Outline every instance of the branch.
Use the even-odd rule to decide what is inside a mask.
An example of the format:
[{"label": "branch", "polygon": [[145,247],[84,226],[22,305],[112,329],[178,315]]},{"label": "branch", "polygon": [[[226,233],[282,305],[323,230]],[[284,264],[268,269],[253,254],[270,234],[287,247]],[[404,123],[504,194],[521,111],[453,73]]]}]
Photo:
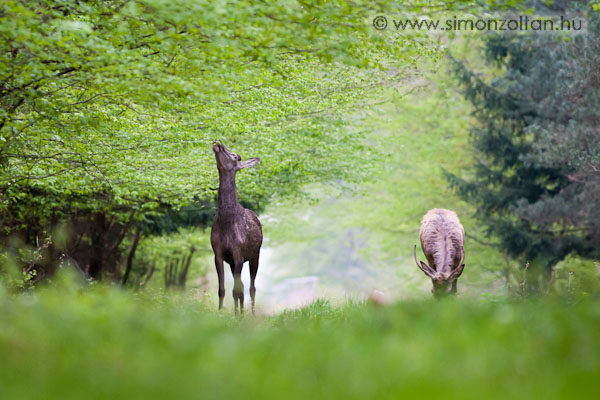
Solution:
[{"label": "branch", "polygon": [[497,248],[499,247],[499,244],[489,242],[481,239],[477,236],[472,235],[467,233],[465,233],[465,237],[466,237],[476,242],[486,246]]},{"label": "branch", "polygon": [[122,285],[125,286],[131,271],[132,267],[133,260],[139,241],[141,234],[141,224],[139,224],[136,229],[136,230],[133,242],[128,255],[125,273],[122,281]]},{"label": "branch", "polygon": [[114,252],[122,242],[127,233],[132,222],[135,210],[132,209],[130,214],[128,220],[122,230],[122,232],[120,236],[110,250]]},{"label": "branch", "polygon": [[51,76],[43,76],[39,78],[24,84],[21,86],[13,88],[9,90],[4,90],[0,93],[0,97],[4,97],[16,91],[20,91],[45,79],[56,78],[65,75],[69,73],[80,69],[80,67],[69,67]]}]

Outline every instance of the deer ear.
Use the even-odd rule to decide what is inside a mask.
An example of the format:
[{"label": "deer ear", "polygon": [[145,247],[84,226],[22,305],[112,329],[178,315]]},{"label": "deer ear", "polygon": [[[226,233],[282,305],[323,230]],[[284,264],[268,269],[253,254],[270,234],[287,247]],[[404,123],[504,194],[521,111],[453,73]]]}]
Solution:
[{"label": "deer ear", "polygon": [[259,163],[260,159],[258,158],[251,158],[240,162],[240,169],[245,168],[253,167],[257,165]]},{"label": "deer ear", "polygon": [[463,263],[457,268],[453,270],[450,276],[450,280],[455,280],[459,278],[464,270],[465,264]]}]

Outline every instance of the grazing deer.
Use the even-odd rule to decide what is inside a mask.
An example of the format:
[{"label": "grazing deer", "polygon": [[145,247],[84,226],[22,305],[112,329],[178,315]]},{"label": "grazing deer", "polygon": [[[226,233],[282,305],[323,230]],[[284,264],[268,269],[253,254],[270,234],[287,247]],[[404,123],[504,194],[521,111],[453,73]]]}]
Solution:
[{"label": "grazing deer", "polygon": [[426,275],[432,279],[433,287],[432,292],[435,297],[442,297],[449,294],[455,294],[457,290],[457,279],[462,274],[464,267],[464,229],[454,211],[443,209],[432,209],[427,212],[421,221],[420,234],[420,240],[422,248],[429,265],[417,260],[415,244],[414,249],[414,258],[417,265]]},{"label": "grazing deer", "polygon": [[249,261],[251,282],[250,292],[253,312],[255,307],[255,280],[259,263],[259,254],[263,239],[261,223],[254,212],[241,206],[238,201],[235,181],[236,173],[243,168],[252,167],[259,163],[259,158],[253,158],[243,161],[239,155],[229,151],[223,143],[219,141],[212,144],[219,174],[219,186],[217,204],[217,210],[211,232],[211,243],[215,256],[215,262],[219,284],[219,310],[223,305],[223,300],[225,295],[223,262],[229,263],[234,279],[233,295],[235,306],[235,312],[238,313],[238,304],[243,314],[244,291],[241,275],[244,262]]}]

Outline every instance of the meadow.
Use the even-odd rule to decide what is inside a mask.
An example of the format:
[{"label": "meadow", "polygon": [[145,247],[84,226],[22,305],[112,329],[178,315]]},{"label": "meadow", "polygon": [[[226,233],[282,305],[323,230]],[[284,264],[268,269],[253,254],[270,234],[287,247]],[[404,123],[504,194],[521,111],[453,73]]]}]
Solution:
[{"label": "meadow", "polygon": [[[565,33],[563,37],[397,30],[395,18],[496,15],[506,12],[570,12],[570,5],[534,1],[535,10],[513,2],[438,2],[434,0],[326,2],[235,2],[139,0],[122,2],[30,1],[6,0],[0,7],[1,122],[0,135],[0,399],[401,399],[592,399],[600,395],[600,227],[594,202],[599,193],[600,143],[597,139],[598,48],[600,32],[597,1],[572,9],[589,19],[589,31]],[[246,313],[234,315],[230,266],[225,266],[225,307],[219,311],[210,226],[224,196],[257,213],[264,232],[257,281],[257,314],[250,312],[248,264],[241,273],[246,287]],[[456,210],[465,229],[465,271],[459,278],[457,296],[434,300],[431,280],[414,265],[413,245],[420,260],[419,229],[422,216],[432,207]],[[224,170],[215,146],[217,138],[241,156],[228,159],[230,167],[258,156],[257,168]],[[223,219],[240,228],[245,220],[232,212]],[[471,192],[466,194],[451,174],[464,178]],[[390,25],[374,25],[373,15]]]},{"label": "meadow", "polygon": [[438,398],[456,399],[505,398],[594,398],[600,389],[600,305],[597,299],[589,299],[576,304],[551,299],[520,301],[491,301],[469,298],[450,299],[445,301],[409,300],[383,307],[357,302],[333,306],[323,299],[300,309],[290,310],[271,316],[234,316],[230,313],[217,313],[212,305],[203,304],[194,294],[180,295],[146,292],[137,294],[106,286],[83,287],[66,274],[55,287],[16,297],[0,292],[0,397],[5,399],[50,398],[72,399],[147,398],[265,398]]}]

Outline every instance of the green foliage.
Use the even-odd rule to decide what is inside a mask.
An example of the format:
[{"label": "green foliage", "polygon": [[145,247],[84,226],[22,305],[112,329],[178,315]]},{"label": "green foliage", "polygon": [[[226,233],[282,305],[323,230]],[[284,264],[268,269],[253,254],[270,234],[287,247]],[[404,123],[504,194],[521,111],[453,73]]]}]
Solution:
[{"label": "green foliage", "polygon": [[[435,1],[412,1],[402,6],[387,6],[376,1],[307,3],[294,1],[279,3],[141,0],[137,1],[7,1],[0,7],[0,225],[4,234],[18,233],[31,245],[45,227],[64,224],[74,232],[77,225],[88,224],[88,232],[79,236],[99,253],[119,250],[121,234],[107,227],[119,227],[126,235],[145,212],[158,214],[197,202],[209,202],[215,195],[218,180],[209,143],[218,137],[244,157],[261,156],[261,167],[239,174],[240,198],[257,209],[275,195],[296,195],[304,183],[337,179],[358,180],[362,177],[354,159],[344,155],[363,151],[362,136],[348,133],[340,116],[363,104],[365,92],[402,78],[418,56],[437,58],[443,50],[426,32],[413,31],[400,35],[380,33],[372,27],[372,17],[377,14],[432,13],[441,9]],[[95,257],[92,271],[109,264],[112,275],[118,273],[119,256],[106,262]],[[465,9],[467,2],[458,2],[449,8]]]},{"label": "green foliage", "polygon": [[[145,231],[154,234],[166,234],[177,231],[181,227],[203,227],[210,226],[216,212],[216,205],[213,201],[205,200],[201,201],[195,200],[190,205],[177,208],[168,205],[164,205],[158,209],[151,213],[146,213],[142,222]],[[249,208],[253,209],[251,205],[241,204]]]},{"label": "green foliage", "polygon": [[160,288],[165,286],[165,275],[168,269],[175,265],[179,273],[184,268],[187,257],[191,257],[189,268],[186,275],[191,279],[199,279],[204,280],[208,270],[213,271],[214,266],[213,255],[209,240],[209,232],[204,230],[191,228],[180,228],[176,231],[161,235],[148,235],[141,240],[134,259],[131,284],[137,288],[143,286],[153,288]]},{"label": "green foliage", "polygon": [[554,281],[553,290],[561,296],[577,301],[590,296],[600,293],[600,263],[594,261],[593,265],[587,260],[577,259],[573,256],[569,256],[555,267],[554,272]]},{"label": "green foliage", "polygon": [[531,263],[532,269],[550,268],[570,253],[597,259],[600,230],[597,225],[598,212],[594,204],[598,194],[597,163],[600,151],[596,129],[598,117],[596,104],[600,91],[595,78],[598,68],[597,49],[600,38],[598,27],[598,14],[590,14],[589,29],[570,38],[548,34],[490,34],[484,42],[488,66],[485,72],[472,70],[464,61],[455,61],[456,71],[465,90],[465,97],[474,104],[477,124],[470,130],[476,158],[463,177],[448,173],[450,180],[464,199],[476,205],[478,219],[487,229],[487,234],[498,238],[503,249],[511,256]]},{"label": "green foliage", "polygon": [[77,286],[77,279],[66,278],[58,283],[59,288],[40,290],[27,295],[7,296],[0,285],[0,355],[4,363],[0,373],[1,397],[16,399],[36,397],[70,399],[80,398],[101,399],[124,397],[135,399],[172,398],[239,398],[240,394],[252,398],[274,399],[339,398],[454,398],[469,399],[592,398],[597,392],[600,373],[600,315],[597,301],[587,301],[573,306],[550,301],[513,303],[479,301],[474,299],[449,301],[407,301],[387,307],[375,308],[360,304],[349,304],[339,307],[320,301],[300,310],[288,311],[279,315],[236,318],[232,315],[208,310],[192,296],[166,296],[160,292],[136,294],[99,285],[84,289]]},{"label": "green foliage", "polygon": [[[331,177],[344,173],[331,161],[332,146],[358,144],[334,126],[325,132],[322,118],[353,106],[367,87],[388,79],[374,68],[384,64],[400,66],[419,52],[410,46],[410,38],[378,35],[364,20],[378,5],[367,2],[357,7],[342,2],[313,5],[290,2],[283,4],[217,4],[207,1],[62,2],[58,3],[41,0],[33,2],[3,2],[0,29],[2,44],[2,147],[3,183],[6,199],[16,197],[24,185],[43,189],[50,198],[54,192],[87,196],[81,207],[99,208],[99,203],[155,206],[156,201],[172,204],[186,204],[195,196],[202,198],[214,196],[215,176],[209,142],[219,136],[245,156],[263,156],[263,168],[254,173],[245,194],[252,193],[254,198],[284,188],[300,176],[318,173]],[[104,193],[107,198],[98,199],[97,193]]]}]

